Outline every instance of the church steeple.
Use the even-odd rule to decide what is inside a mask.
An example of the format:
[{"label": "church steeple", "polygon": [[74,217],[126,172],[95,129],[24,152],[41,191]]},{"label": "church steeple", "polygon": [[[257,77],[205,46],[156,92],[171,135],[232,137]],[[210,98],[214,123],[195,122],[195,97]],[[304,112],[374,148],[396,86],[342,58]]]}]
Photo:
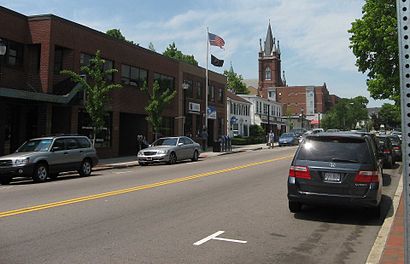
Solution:
[{"label": "church steeple", "polygon": [[275,41],[274,40],[271,28],[270,21],[269,22],[269,23],[266,37],[264,45],[264,50],[265,56],[271,56],[274,50]]}]

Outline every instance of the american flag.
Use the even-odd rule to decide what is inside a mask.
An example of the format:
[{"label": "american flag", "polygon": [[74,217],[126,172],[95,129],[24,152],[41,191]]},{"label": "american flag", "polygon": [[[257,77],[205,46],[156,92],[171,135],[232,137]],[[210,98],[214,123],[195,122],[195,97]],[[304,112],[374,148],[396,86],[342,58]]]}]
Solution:
[{"label": "american flag", "polygon": [[225,45],[225,41],[220,37],[217,35],[210,33],[208,33],[208,34],[210,45],[217,46],[221,48]]}]

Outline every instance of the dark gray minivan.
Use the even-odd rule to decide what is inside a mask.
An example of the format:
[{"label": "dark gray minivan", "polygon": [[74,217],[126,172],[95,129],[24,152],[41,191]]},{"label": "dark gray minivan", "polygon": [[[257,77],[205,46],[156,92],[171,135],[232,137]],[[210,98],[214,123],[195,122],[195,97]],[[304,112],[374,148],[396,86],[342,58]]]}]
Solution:
[{"label": "dark gray minivan", "polygon": [[380,217],[380,204],[382,193],[382,172],[381,161],[378,159],[376,143],[370,135],[347,133],[339,132],[341,133],[321,133],[307,136],[297,150],[290,167],[288,181],[288,194],[289,210],[292,212],[299,212],[304,204],[357,206],[369,208],[374,216]]}]

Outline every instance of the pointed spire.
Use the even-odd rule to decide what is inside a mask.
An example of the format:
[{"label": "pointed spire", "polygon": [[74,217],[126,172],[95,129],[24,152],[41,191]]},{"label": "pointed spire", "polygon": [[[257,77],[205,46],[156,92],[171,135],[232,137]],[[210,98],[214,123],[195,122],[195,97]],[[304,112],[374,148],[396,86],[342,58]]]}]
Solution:
[{"label": "pointed spire", "polygon": [[274,43],[273,36],[270,23],[270,19],[269,22],[266,38],[264,48],[265,56],[270,56],[272,54],[273,48]]},{"label": "pointed spire", "polygon": [[230,70],[229,71],[233,73],[234,73],[234,70],[232,65],[232,61],[230,61]]},{"label": "pointed spire", "polygon": [[276,54],[277,49],[276,44],[276,40],[277,39],[273,38],[273,44],[271,54],[272,56],[275,52]]},{"label": "pointed spire", "polygon": [[277,44],[277,53],[280,55],[281,54],[279,41],[278,39]]},{"label": "pointed spire", "polygon": [[283,77],[282,78],[283,86],[287,86],[286,81],[285,72],[283,69]]},{"label": "pointed spire", "polygon": [[264,51],[262,49],[262,40],[260,37],[259,41],[260,47],[260,52]]}]

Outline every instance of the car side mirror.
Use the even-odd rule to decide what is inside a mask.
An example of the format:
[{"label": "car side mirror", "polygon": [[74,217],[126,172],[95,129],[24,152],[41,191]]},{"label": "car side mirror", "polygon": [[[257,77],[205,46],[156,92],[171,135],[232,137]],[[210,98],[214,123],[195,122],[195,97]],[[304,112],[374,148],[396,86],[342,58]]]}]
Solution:
[{"label": "car side mirror", "polygon": [[181,146],[183,145],[183,143],[179,143],[176,145]]},{"label": "car side mirror", "polygon": [[61,148],[56,146],[54,147],[52,147],[51,151],[53,152],[61,150]]}]

